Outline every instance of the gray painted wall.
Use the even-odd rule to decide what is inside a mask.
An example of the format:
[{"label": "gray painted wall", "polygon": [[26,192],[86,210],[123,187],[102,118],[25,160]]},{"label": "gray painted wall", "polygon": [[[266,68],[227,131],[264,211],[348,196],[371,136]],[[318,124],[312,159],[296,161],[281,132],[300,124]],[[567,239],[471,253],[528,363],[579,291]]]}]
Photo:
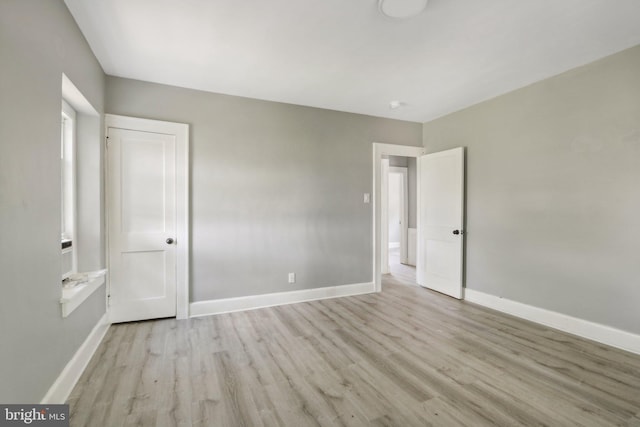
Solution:
[{"label": "gray painted wall", "polygon": [[430,153],[458,146],[467,146],[467,197],[466,284],[469,288],[640,334],[640,249],[640,190],[640,50],[639,46],[431,122],[424,125],[424,146]]},{"label": "gray painted wall", "polygon": [[383,156],[383,158],[387,157],[389,160],[389,166],[392,167],[407,167],[408,165],[408,158],[404,156],[399,156],[390,155],[386,156]]},{"label": "gray painted wall", "polygon": [[[103,112],[104,74],[62,0],[3,0],[0,4],[0,133],[0,276],[3,294],[0,300],[0,403],[20,403],[39,402],[104,312],[104,288],[94,294],[66,319],[61,317],[60,248],[60,141],[61,78],[63,71],[84,94],[98,112]],[[100,181],[101,171],[96,168],[90,187],[95,191],[97,181],[99,194],[97,202],[89,203],[86,197],[80,203],[90,205],[99,218],[83,222],[85,228],[101,236],[101,213]],[[85,244],[85,265],[103,265],[101,252],[102,242]]]},{"label": "gray painted wall", "polygon": [[[107,77],[106,109],[108,113],[188,123],[191,134],[191,218],[192,229],[191,300],[196,301],[252,295],[372,281],[372,204],[363,204],[363,193],[372,193],[372,141],[421,146],[421,124],[209,93],[113,77]],[[287,284],[288,272],[296,272],[297,284]]]},{"label": "gray painted wall", "polygon": [[102,115],[77,114],[76,179],[76,208],[77,212],[76,223],[76,235],[75,242],[78,254],[77,267],[78,271],[95,271],[105,267],[105,216],[103,212],[104,206],[104,182],[103,174],[104,166],[102,138],[103,131]]}]

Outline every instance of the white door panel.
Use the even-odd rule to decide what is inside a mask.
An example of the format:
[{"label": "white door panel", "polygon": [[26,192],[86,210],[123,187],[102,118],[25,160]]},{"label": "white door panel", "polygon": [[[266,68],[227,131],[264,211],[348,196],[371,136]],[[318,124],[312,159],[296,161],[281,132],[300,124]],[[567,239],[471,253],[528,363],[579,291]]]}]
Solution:
[{"label": "white door panel", "polygon": [[420,285],[457,298],[462,299],[463,259],[464,240],[463,234],[464,192],[464,148],[457,148],[450,150],[426,155],[419,158],[419,179],[420,189],[417,273],[417,281]]},{"label": "white door panel", "polygon": [[[135,132],[135,135],[127,135],[125,141],[120,145],[122,214],[122,231],[138,233],[145,232],[167,232],[166,227],[171,226],[174,222],[173,218],[166,218],[167,213],[172,216],[173,212],[167,211],[167,207],[173,205],[174,189],[175,182],[173,175],[175,171],[170,167],[170,163],[173,158],[174,143],[169,136],[146,133],[144,138],[140,137],[141,132]],[[121,137],[117,131],[112,138]],[[170,158],[165,163],[165,157],[168,153]]]},{"label": "white door panel", "polygon": [[176,316],[176,139],[174,135],[113,128],[108,128],[109,228],[110,302],[109,316],[112,322],[119,322]]}]

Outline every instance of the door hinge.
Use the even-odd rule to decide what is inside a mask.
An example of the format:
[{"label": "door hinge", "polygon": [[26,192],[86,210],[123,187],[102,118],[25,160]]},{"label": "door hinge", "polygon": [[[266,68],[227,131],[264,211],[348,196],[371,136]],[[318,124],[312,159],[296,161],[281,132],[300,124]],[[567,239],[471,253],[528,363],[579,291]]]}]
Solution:
[{"label": "door hinge", "polygon": [[107,307],[111,306],[110,305],[111,297],[111,295],[107,295]]}]

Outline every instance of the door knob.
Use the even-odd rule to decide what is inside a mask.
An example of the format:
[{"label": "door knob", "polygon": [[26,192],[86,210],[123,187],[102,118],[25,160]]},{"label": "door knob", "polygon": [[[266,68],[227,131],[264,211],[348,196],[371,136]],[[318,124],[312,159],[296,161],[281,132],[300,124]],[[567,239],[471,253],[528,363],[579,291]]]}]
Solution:
[{"label": "door knob", "polygon": [[172,244],[174,243],[174,239],[172,238],[167,238],[166,241],[167,244]]},{"label": "door knob", "polygon": [[459,235],[463,233],[459,230],[454,230],[453,233],[455,235]]}]

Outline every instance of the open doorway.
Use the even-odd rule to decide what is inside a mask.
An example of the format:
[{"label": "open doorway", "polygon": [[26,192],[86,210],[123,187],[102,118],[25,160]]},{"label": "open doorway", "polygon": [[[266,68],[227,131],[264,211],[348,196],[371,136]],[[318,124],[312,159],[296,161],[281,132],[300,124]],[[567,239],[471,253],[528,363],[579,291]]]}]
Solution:
[{"label": "open doorway", "polygon": [[[388,174],[386,170],[389,166],[389,156],[400,156],[415,159],[424,154],[424,148],[420,147],[380,143],[373,142],[373,177],[374,191],[373,195],[374,209],[373,234],[374,245],[373,248],[373,274],[375,286],[375,290],[379,293],[382,289],[382,273],[384,266],[388,266],[388,223],[386,217],[387,209],[383,207],[386,206],[386,193]],[[420,165],[416,163],[416,194],[420,194],[417,188],[419,184],[418,180]],[[412,231],[408,228],[407,242],[412,241]],[[413,254],[407,253],[408,260],[412,255],[417,260],[417,253]],[[416,212],[419,205],[420,204],[416,196]],[[415,222],[417,227],[418,218],[416,214]],[[413,236],[413,241],[417,241],[416,236]]]},{"label": "open doorway", "polygon": [[416,158],[410,157],[389,155],[382,158],[382,202],[383,206],[382,219],[382,274],[388,274],[401,283],[416,285],[415,257],[416,251],[416,233],[417,205],[416,201],[417,169]]},{"label": "open doorway", "polygon": [[[388,256],[389,252],[387,211],[388,173],[390,156],[402,156],[417,160],[416,169],[416,236],[412,239],[410,227],[407,239],[408,248],[414,247],[412,240],[417,242],[414,256],[417,277],[416,284],[459,299],[463,298],[464,248],[464,171],[465,154],[464,146],[436,153],[426,154],[424,148],[418,147],[379,143],[373,143],[373,197],[374,205],[373,238],[373,273],[376,292],[382,291],[382,279],[384,266],[388,266]],[[412,255],[408,252],[408,262]]]}]

